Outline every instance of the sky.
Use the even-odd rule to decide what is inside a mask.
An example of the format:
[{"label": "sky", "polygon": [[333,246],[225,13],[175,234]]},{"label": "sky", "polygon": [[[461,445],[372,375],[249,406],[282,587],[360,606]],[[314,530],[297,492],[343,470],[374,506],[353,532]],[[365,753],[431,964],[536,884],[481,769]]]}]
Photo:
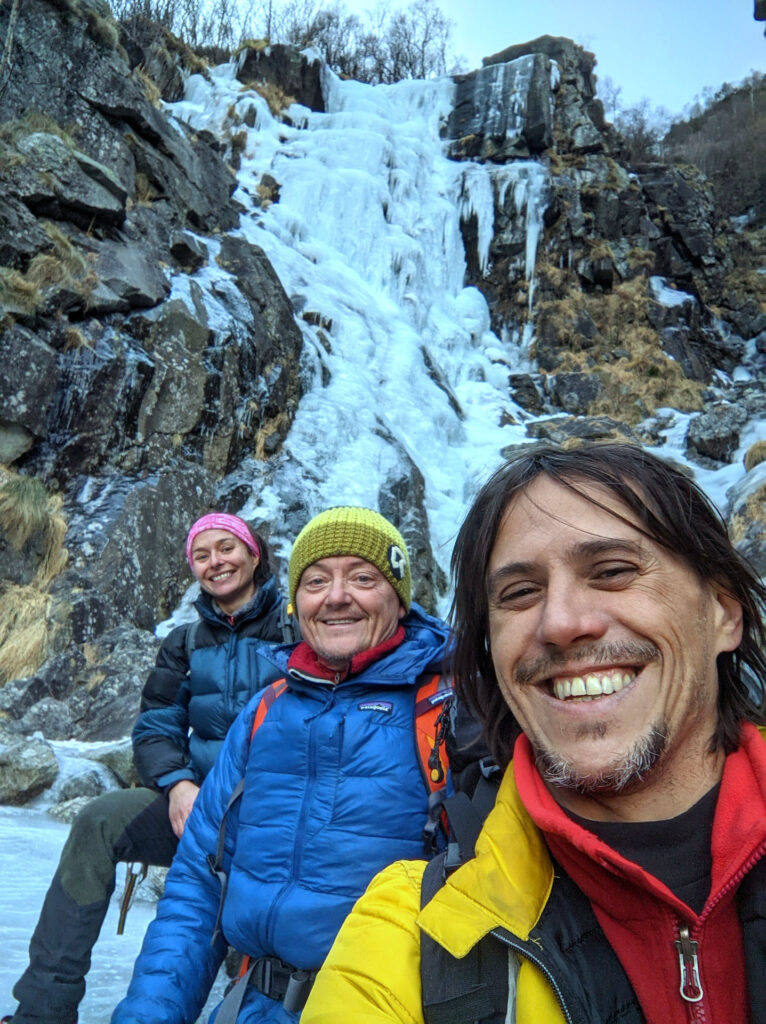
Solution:
[{"label": "sky", "polygon": [[[766,72],[766,39],[763,34],[764,23],[753,20],[753,0],[634,0],[630,3],[613,0],[437,0],[438,6],[455,24],[455,51],[464,56],[470,69],[481,67],[481,59],[508,46],[548,34],[570,37],[596,54],[598,78],[609,77],[622,88],[621,104],[629,107],[646,96],[654,107],[664,106],[672,114],[678,113],[709,85],[715,91],[725,82],[739,83],[752,69]],[[372,5],[367,0],[345,0],[350,9],[361,13]]]}]

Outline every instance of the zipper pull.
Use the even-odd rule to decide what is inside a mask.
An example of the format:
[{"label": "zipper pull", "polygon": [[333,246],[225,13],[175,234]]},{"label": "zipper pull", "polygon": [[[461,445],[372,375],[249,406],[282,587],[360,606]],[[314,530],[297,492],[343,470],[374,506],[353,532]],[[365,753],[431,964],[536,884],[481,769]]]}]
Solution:
[{"label": "zipper pull", "polygon": [[679,990],[683,999],[689,1002],[700,1002],[704,996],[699,975],[698,948],[698,941],[691,940],[688,926],[683,925],[679,930],[679,939],[674,942],[679,955],[680,977],[680,985]]}]

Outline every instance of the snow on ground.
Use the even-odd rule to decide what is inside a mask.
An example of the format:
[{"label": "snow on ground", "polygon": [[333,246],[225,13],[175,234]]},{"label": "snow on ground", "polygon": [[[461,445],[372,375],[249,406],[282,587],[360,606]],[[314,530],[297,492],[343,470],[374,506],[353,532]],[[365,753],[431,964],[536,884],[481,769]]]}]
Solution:
[{"label": "snow on ground", "polygon": [[[2,885],[0,889],[0,915],[2,919],[3,955],[0,959],[0,1016],[13,1012],[17,1005],[12,996],[12,987],[27,965],[28,943],[37,921],[48,885],[55,871],[60,853],[68,834],[68,826],[58,822],[47,813],[49,798],[44,795],[31,807],[19,808],[0,806],[0,850],[2,854]],[[153,898],[140,889],[126,919],[124,934],[118,937],[119,898],[113,897],[99,940],[94,949],[92,967],[87,979],[86,995],[80,1007],[79,1024],[107,1024],[115,1005],[126,991],[145,932],[154,915],[156,904]],[[207,1008],[208,1013],[221,997],[225,982],[223,978],[217,982]],[[118,895],[122,890],[125,878],[125,865],[118,866]],[[207,1020],[207,1013],[203,1013],[201,1020]]]}]

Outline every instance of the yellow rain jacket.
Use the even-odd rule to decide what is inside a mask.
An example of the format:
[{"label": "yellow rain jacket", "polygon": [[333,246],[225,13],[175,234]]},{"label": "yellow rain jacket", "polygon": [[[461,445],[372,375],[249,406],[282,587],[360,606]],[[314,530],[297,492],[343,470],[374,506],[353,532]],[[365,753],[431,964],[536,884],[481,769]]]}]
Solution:
[{"label": "yellow rain jacket", "polygon": [[[501,926],[525,941],[538,921],[553,885],[553,869],[546,845],[521,802],[510,766],[501,784],[497,800],[476,844],[476,857],[454,872],[425,908],[420,910],[421,881],[426,862],[400,860],[376,876],[345,922],[318,977],[301,1018],[301,1024],[378,1024],[385,1021],[400,1024],[424,1024],[421,1002],[420,963],[420,927],[455,957],[462,957],[493,928]],[[532,1024],[565,1024],[557,998],[542,973],[529,961],[522,958],[516,979],[516,1021]],[[514,850],[512,867],[502,854]]]}]

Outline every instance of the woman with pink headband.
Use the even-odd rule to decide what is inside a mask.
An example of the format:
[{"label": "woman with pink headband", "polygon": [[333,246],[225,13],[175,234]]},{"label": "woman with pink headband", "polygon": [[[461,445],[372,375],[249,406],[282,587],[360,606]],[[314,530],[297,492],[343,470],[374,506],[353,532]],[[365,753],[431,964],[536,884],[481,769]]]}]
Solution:
[{"label": "woman with pink headband", "polygon": [[299,638],[269,565],[268,550],[263,540],[238,516],[215,511],[201,517],[190,528],[186,542],[186,558],[201,590],[195,604],[199,620],[178,626],[164,640],[142,692],[140,711],[132,736],[134,761],[144,788],[116,790],[92,800],[75,819],[30,944],[30,964],[13,990],[20,1005],[11,1020],[16,1024],[76,1024],[77,1008],[85,990],[85,977],[115,884],[117,862],[169,866],[202,782],[213,763],[229,727],[252,695],[282,675],[262,652],[265,643],[291,642]]}]

